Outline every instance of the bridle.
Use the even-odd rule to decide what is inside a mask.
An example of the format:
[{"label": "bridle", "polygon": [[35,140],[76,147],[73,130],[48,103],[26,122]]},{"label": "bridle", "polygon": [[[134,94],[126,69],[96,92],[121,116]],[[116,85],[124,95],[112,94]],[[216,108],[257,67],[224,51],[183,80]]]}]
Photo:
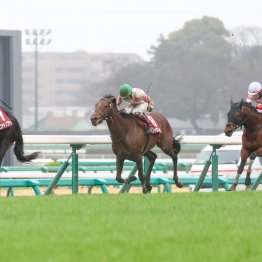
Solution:
[{"label": "bridle", "polygon": [[[104,113],[102,113],[99,109],[95,109],[95,111],[99,113],[101,116],[103,120],[112,120],[112,117],[106,117]],[[106,98],[102,98],[101,100],[100,98],[100,102],[102,100],[106,100],[108,103],[108,112],[112,107],[112,101],[110,101],[110,100]],[[120,143],[122,141],[122,137],[119,138],[115,140],[114,141],[112,136],[110,136],[113,143]]]},{"label": "bridle", "polygon": [[[102,113],[99,109],[95,109],[95,111],[99,113],[101,116],[103,120],[111,119],[111,117],[106,117],[104,113]],[[101,98],[103,99],[100,99],[101,102],[101,100],[105,100],[109,103],[108,106],[108,110],[112,108],[112,103],[109,99],[105,98]]]},{"label": "bridle", "polygon": [[240,110],[241,108],[240,116],[241,117],[233,122],[235,123],[229,122],[231,123],[226,124],[226,127],[233,126],[234,130],[238,129],[238,128],[242,129],[242,127],[244,124],[249,118],[251,114],[249,114],[246,118],[245,120],[242,110],[242,106],[244,105],[241,105]]},{"label": "bridle", "polygon": [[235,121],[235,123],[231,123],[232,126],[233,124],[234,130],[235,130],[239,128],[242,129],[242,127],[245,121],[244,119],[242,110],[241,109],[240,118]]}]

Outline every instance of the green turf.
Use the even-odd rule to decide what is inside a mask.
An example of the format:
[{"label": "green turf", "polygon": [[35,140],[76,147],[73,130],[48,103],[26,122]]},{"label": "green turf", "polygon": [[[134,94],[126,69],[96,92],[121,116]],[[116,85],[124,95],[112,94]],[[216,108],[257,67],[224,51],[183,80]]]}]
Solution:
[{"label": "green turf", "polygon": [[172,193],[152,194],[92,195],[37,197],[17,197],[0,199],[0,261],[77,261],[188,261],[192,262],[199,261],[262,261],[262,236],[261,232],[262,202],[262,192],[220,192],[218,193]]}]

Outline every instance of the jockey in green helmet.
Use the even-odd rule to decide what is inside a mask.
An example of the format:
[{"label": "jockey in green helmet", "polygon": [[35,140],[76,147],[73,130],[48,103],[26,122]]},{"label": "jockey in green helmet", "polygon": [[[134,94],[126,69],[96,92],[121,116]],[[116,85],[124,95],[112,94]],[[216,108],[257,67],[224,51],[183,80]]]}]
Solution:
[{"label": "jockey in green helmet", "polygon": [[132,92],[132,86],[128,84],[122,84],[120,87],[119,93],[120,91],[120,96],[124,99],[126,99]]},{"label": "jockey in green helmet", "polygon": [[[129,103],[127,107],[125,109],[126,113],[130,114],[131,113],[135,115],[141,119],[147,126],[147,130],[146,131],[147,133],[152,132],[154,131],[150,125],[145,115],[145,112],[149,111],[150,113],[153,109],[154,105],[154,101],[141,89],[137,88],[133,88],[130,84],[125,83],[120,86],[119,90],[119,94],[120,94],[117,99],[117,105],[120,106],[123,101],[125,101]],[[156,130],[157,133],[160,130]]]}]

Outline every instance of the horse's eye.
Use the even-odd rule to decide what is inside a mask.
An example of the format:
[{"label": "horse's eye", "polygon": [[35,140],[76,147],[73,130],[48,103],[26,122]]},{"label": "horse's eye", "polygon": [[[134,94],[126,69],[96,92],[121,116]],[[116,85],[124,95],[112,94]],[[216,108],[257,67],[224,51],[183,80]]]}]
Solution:
[{"label": "horse's eye", "polygon": [[236,119],[240,118],[241,118],[241,117],[240,113],[237,113],[235,114],[235,118],[238,118]]}]

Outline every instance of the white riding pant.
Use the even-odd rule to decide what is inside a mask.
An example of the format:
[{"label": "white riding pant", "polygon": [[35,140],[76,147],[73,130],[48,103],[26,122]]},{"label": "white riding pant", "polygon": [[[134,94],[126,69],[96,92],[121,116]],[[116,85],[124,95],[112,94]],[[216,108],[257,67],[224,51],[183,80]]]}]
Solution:
[{"label": "white riding pant", "polygon": [[140,103],[142,104],[135,105],[129,104],[125,109],[126,113],[130,114],[131,113],[135,114],[136,113],[143,113],[147,112],[147,109],[148,103]]}]

